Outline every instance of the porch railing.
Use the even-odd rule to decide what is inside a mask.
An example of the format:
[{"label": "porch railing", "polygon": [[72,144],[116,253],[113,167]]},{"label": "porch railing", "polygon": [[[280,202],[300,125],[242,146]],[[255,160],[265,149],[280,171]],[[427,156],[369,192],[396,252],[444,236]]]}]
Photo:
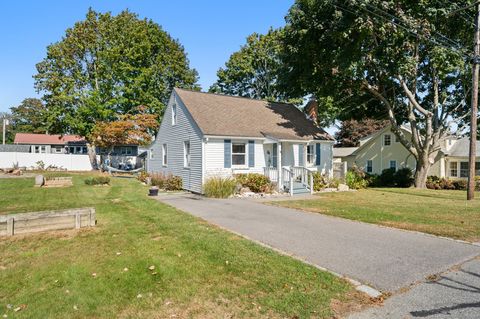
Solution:
[{"label": "porch railing", "polygon": [[292,196],[293,196],[293,192],[294,178],[292,170],[288,169],[290,168],[283,167],[282,170],[282,185],[284,190],[288,190],[289,194]]},{"label": "porch railing", "polygon": [[278,169],[273,167],[264,167],[264,175],[270,179],[270,181],[274,182],[278,182],[279,178],[278,177]]},{"label": "porch railing", "polygon": [[291,169],[292,173],[292,177],[294,181],[302,184],[302,186],[309,190],[312,195],[313,193],[313,174],[311,171],[304,167],[292,167]]}]

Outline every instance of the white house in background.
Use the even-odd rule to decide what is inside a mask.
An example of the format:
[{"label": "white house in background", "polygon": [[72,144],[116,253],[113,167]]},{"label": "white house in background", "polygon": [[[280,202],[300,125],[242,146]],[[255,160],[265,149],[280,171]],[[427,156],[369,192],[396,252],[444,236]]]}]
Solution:
[{"label": "white house in background", "polygon": [[314,170],[327,175],[332,175],[332,158],[333,138],[307,118],[304,113],[292,105],[245,98],[198,92],[175,88],[172,93],[157,136],[149,151],[147,162],[147,171],[182,176],[184,189],[200,193],[205,180],[213,176],[229,176],[242,173],[259,173],[267,175],[270,179],[278,184],[279,189],[286,189],[293,193],[310,191],[306,176]]},{"label": "white house in background", "polygon": [[[342,162],[346,163],[348,168],[355,166],[365,169],[365,172],[372,174],[381,174],[384,169],[391,168],[397,169],[406,167],[414,170],[416,165],[416,161],[412,154],[402,145],[391,130],[390,125],[360,140],[360,147],[334,147],[333,152],[334,162]],[[434,175],[439,177],[460,178],[466,178],[468,175],[468,166],[469,142],[468,138],[463,138],[459,139],[454,136],[449,136],[440,142],[441,148],[433,160],[433,164],[429,171],[429,175]],[[480,142],[477,142],[477,154],[476,175],[480,175]],[[403,132],[409,139],[411,132],[407,127],[402,127]]]}]

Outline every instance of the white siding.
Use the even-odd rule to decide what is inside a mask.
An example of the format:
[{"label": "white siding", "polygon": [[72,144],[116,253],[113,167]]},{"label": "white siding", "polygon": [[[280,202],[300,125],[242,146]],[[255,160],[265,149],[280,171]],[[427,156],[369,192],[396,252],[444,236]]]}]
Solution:
[{"label": "white siding", "polygon": [[224,139],[213,138],[209,138],[208,141],[204,141],[205,157],[205,178],[213,176],[222,176],[224,177],[239,173],[263,173],[263,169],[265,166],[265,154],[264,145],[262,140],[255,140],[255,167],[248,167],[248,141],[253,139],[232,139],[232,143],[240,142],[242,143],[246,143],[246,166],[241,168],[224,168]]},{"label": "white siding", "polygon": [[[154,156],[149,156],[147,160],[147,168],[149,172],[156,172],[178,176],[182,177],[184,189],[200,193],[202,192],[202,134],[180,99],[173,93],[166,109],[157,137],[150,150]],[[190,141],[190,151],[191,157],[190,164],[190,168],[184,168],[184,148],[183,144],[186,140]],[[162,144],[167,144],[167,151],[168,161],[167,166],[162,166]],[[172,125],[172,106],[175,101],[177,108],[177,121],[176,125]]]}]

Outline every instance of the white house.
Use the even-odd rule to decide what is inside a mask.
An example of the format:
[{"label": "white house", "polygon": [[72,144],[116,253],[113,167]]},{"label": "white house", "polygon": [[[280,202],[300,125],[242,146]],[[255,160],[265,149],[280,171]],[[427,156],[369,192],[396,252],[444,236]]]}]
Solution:
[{"label": "white house", "polygon": [[[416,165],[416,161],[412,154],[402,145],[391,130],[390,125],[360,140],[360,145],[357,147],[334,147],[333,152],[334,161],[347,163],[348,168],[354,165],[360,168],[371,174],[381,174],[384,169],[391,168],[397,169],[406,167],[414,170]],[[452,135],[440,141],[439,150],[432,159],[432,164],[428,174],[440,177],[457,178],[466,178],[468,175],[468,166],[469,142],[468,138],[458,138]],[[480,175],[480,142],[477,142],[477,152],[476,175]],[[402,127],[403,133],[409,138],[411,133],[407,127]]]},{"label": "white house", "polygon": [[181,176],[184,189],[202,194],[202,185],[210,176],[230,176],[241,173],[260,173],[269,176],[272,181],[278,184],[279,189],[290,187],[292,193],[292,181],[295,181],[295,191],[310,191],[306,176],[314,170],[327,175],[332,175],[332,156],[333,138],[307,118],[304,113],[291,104],[275,103],[252,99],[192,91],[176,88],[172,93],[157,136],[149,151],[147,162],[147,171]]}]

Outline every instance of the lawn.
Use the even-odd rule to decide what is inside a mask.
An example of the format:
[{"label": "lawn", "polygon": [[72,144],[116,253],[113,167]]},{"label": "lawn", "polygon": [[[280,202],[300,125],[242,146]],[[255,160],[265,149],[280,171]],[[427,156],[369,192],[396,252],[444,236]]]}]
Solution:
[{"label": "lawn", "polygon": [[88,206],[96,207],[98,224],[96,228],[55,232],[0,239],[0,316],[6,314],[8,318],[163,318],[167,317],[186,318],[266,317],[271,318],[327,318],[365,302],[364,297],[355,292],[348,283],[329,274],[241,238],[145,196],[148,190],[134,179],[114,178],[111,186],[101,187],[84,185],[85,174],[73,174],[74,188],[33,188],[34,179],[0,179],[0,214]]},{"label": "lawn", "polygon": [[278,205],[370,223],[417,231],[469,241],[480,241],[480,193],[476,193],[476,199],[472,201],[466,201],[466,192],[462,191],[438,190],[426,190],[391,188],[372,188],[365,190],[361,190],[353,192],[324,193],[318,195],[318,199],[310,200],[299,200],[271,203],[274,205]]}]

